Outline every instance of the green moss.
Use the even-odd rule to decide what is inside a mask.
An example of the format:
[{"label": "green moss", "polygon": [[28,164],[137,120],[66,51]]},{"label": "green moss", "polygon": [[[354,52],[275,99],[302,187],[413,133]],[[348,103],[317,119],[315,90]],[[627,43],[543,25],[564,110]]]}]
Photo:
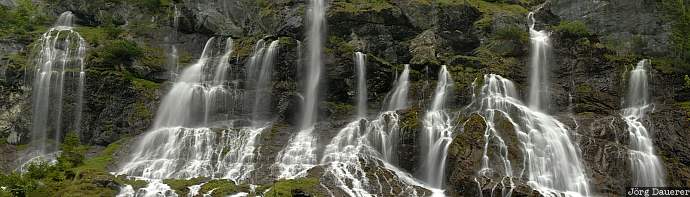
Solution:
[{"label": "green moss", "polygon": [[246,192],[250,191],[248,185],[243,185],[237,186],[234,182],[230,180],[219,179],[217,180],[212,180],[208,182],[201,186],[200,193],[209,193],[207,192],[212,191],[211,196],[215,197],[219,197],[226,196],[240,192]]},{"label": "green moss", "polygon": [[319,180],[316,178],[297,178],[299,179],[285,180],[279,180],[272,185],[269,189],[271,189],[265,194],[268,196],[293,196],[293,191],[302,191],[311,195],[312,196],[328,196],[318,190],[319,184]]},{"label": "green moss", "polygon": [[687,101],[683,102],[677,103],[678,107],[679,107],[685,111],[686,113],[686,117],[689,121],[690,119],[690,101]]},{"label": "green moss", "polygon": [[506,40],[515,41],[521,43],[527,43],[529,39],[529,33],[522,28],[514,26],[510,26],[508,27],[502,28],[497,30],[497,31],[492,34],[492,39],[499,40]]},{"label": "green moss", "polygon": [[393,8],[394,6],[387,1],[383,0],[347,0],[345,1],[341,1],[333,2],[330,9],[334,10],[336,12],[344,12],[355,13],[371,11],[379,12],[385,9]]},{"label": "green moss", "polygon": [[167,179],[163,180],[163,183],[168,185],[169,186],[180,196],[185,196],[189,193],[189,189],[188,187],[195,185],[197,185],[203,183],[206,179],[207,178],[200,177],[198,178],[194,178],[185,180],[173,179]]},{"label": "green moss", "polygon": [[86,160],[82,166],[76,167],[79,171],[92,169],[99,170],[107,171],[106,167],[112,163],[114,154],[116,153],[125,142],[130,139],[126,137],[120,139],[117,141],[110,144],[101,152],[96,156],[92,158]]},{"label": "green moss", "polygon": [[557,25],[553,27],[552,27],[554,31],[560,33],[565,36],[568,37],[586,37],[591,35],[591,34],[587,27],[585,23],[581,21],[564,21],[566,20],[562,21]]},{"label": "green moss", "polygon": [[413,109],[409,109],[402,114],[402,118],[400,121],[400,127],[403,129],[415,129],[419,127],[420,125],[419,110],[415,108]]},{"label": "green moss", "polygon": [[581,84],[577,85],[575,89],[577,93],[583,94],[587,94],[592,92],[593,88],[590,85],[586,84]]},{"label": "green moss", "polygon": [[141,48],[134,42],[126,40],[118,40],[106,43],[103,46],[93,50],[90,54],[87,61],[91,63],[95,67],[112,69],[118,66],[130,65],[136,59],[143,55],[144,53],[143,49]]},{"label": "green moss", "polygon": [[131,178],[129,178],[125,175],[121,175],[114,178],[115,182],[121,185],[130,185],[135,191],[141,188],[143,188],[147,186],[148,184],[149,183],[143,180],[139,180]]},{"label": "green moss", "polygon": [[350,104],[346,103],[334,102],[324,102],[321,104],[325,105],[331,115],[337,117],[343,117],[348,115],[352,112],[354,111],[354,107]]},{"label": "green moss", "polygon": [[493,16],[496,14],[502,14],[516,16],[521,16],[527,14],[528,10],[521,6],[516,4],[511,4],[500,2],[489,2],[482,0],[441,0],[437,2],[442,5],[445,4],[451,4],[466,3],[478,9],[482,13],[482,17],[473,25],[481,29],[489,28],[493,21]]}]

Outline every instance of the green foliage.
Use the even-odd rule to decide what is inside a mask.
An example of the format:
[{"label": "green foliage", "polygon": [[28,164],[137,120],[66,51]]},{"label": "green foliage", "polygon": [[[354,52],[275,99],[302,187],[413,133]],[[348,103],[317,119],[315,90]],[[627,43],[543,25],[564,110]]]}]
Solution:
[{"label": "green foliage", "polygon": [[690,76],[686,75],[684,77],[685,84],[685,88],[690,88]]},{"label": "green foliage", "polygon": [[138,58],[144,54],[143,49],[138,46],[135,42],[124,40],[116,40],[108,43],[103,46],[94,50],[88,58],[91,63],[96,67],[105,68],[113,68],[119,66],[127,65],[131,65],[134,60]]},{"label": "green foliage", "polygon": [[507,40],[516,41],[520,43],[527,43],[529,38],[529,33],[522,28],[514,26],[509,26],[511,27],[502,28],[497,30],[492,36],[493,39],[500,40]]},{"label": "green foliage", "polygon": [[661,1],[667,14],[667,18],[670,20],[672,25],[671,38],[672,45],[670,62],[675,67],[676,71],[682,72],[684,74],[690,73],[690,2],[686,0],[664,0],[666,1]]},{"label": "green foliage", "polygon": [[266,194],[268,196],[293,196],[293,191],[299,191],[297,190],[303,191],[313,196],[328,196],[322,193],[318,190],[319,184],[319,180],[316,178],[297,178],[299,179],[285,180],[280,180],[274,183]]},{"label": "green foliage", "polygon": [[553,30],[567,37],[586,37],[591,35],[585,23],[581,21],[564,21],[566,20],[562,21],[557,25],[553,27]]},{"label": "green foliage", "polygon": [[124,32],[124,30],[116,27],[112,25],[105,25],[107,26],[93,27],[80,27],[76,28],[76,31],[79,32],[82,37],[89,42],[92,46],[97,47],[101,45],[110,41],[119,39]]},{"label": "green foliage", "polygon": [[206,179],[207,178],[200,177],[198,178],[194,178],[186,180],[172,179],[167,179],[163,180],[163,183],[168,185],[169,186],[180,196],[186,196],[189,192],[189,186],[196,185],[203,183]]},{"label": "green foliage", "polygon": [[11,9],[0,5],[0,38],[9,38],[28,42],[33,36],[34,32],[37,32],[46,25],[49,18],[41,5],[33,3],[31,0],[18,0],[16,7]]},{"label": "green foliage", "polygon": [[34,190],[38,187],[38,182],[34,179],[22,176],[21,174],[14,172],[7,175],[0,173],[0,187],[5,187],[5,190],[0,190],[0,196],[4,196],[3,193],[10,194],[13,196],[26,196],[30,192]]}]

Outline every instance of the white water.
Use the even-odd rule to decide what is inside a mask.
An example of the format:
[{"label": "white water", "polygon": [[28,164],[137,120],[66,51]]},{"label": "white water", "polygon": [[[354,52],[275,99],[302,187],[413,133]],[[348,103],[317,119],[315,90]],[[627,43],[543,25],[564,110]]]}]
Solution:
[{"label": "white water", "polygon": [[[512,82],[497,75],[492,74],[484,76],[484,84],[479,95],[472,105],[484,119],[487,125],[484,136],[485,143],[484,154],[481,164],[482,169],[477,173],[481,176],[488,176],[498,173],[507,178],[508,184],[503,181],[502,195],[509,195],[514,187],[513,178],[526,177],[530,186],[545,196],[558,196],[562,194],[569,196],[586,196],[590,195],[589,185],[584,166],[580,158],[578,147],[570,140],[568,128],[562,123],[550,116],[525,106],[518,99],[518,95]],[[503,136],[514,135],[518,139],[506,139],[510,140],[518,140],[523,161],[513,161],[509,160],[509,150]],[[509,130],[500,126],[501,118],[515,129]],[[514,164],[525,167],[522,169],[513,169]],[[489,152],[490,146],[493,151]]]},{"label": "white water", "polygon": [[[443,196],[443,191],[427,185],[416,179],[409,174],[399,169],[387,161],[398,150],[393,148],[397,141],[391,141],[390,134],[398,132],[398,115],[394,112],[390,111],[380,114],[375,120],[368,122],[364,119],[356,121],[350,123],[338,133],[325,148],[323,157],[319,163],[324,166],[324,174],[321,181],[329,181],[349,196],[425,196],[430,194],[419,194],[413,186],[417,186],[431,190],[433,196]],[[374,173],[378,170],[367,169],[373,166],[378,167],[389,171],[395,177],[380,177]],[[383,185],[398,185],[402,188],[395,189],[391,188],[386,190]]]},{"label": "white water", "polygon": [[[230,38],[225,43],[225,52],[217,59],[213,54],[214,39],[212,38],[207,43],[198,61],[184,70],[171,90],[164,98],[157,114],[153,127],[140,140],[131,156],[131,160],[120,168],[118,174],[123,174],[150,179],[183,178],[204,177],[230,179],[237,182],[245,180],[251,176],[255,167],[257,143],[257,138],[266,127],[256,127],[248,125],[242,121],[235,121],[227,118],[235,115],[237,106],[242,106],[244,96],[233,81],[237,79],[236,74],[230,72],[229,57],[231,57],[233,45]],[[277,54],[277,42],[273,42],[265,54],[263,49],[254,53],[260,53],[264,60],[256,65],[264,73],[271,73],[273,60]],[[255,84],[259,87],[270,85],[270,77],[259,77]]]},{"label": "white water", "polygon": [[159,180],[147,179],[142,179],[148,182],[147,186],[143,188],[139,188],[136,192],[131,185],[125,185],[120,188],[120,192],[115,197],[176,197],[178,196],[171,187],[163,183]]},{"label": "white water", "polygon": [[641,60],[630,74],[627,96],[624,102],[626,107],[623,111],[622,118],[627,123],[630,140],[630,149],[629,153],[633,177],[633,186],[642,187],[661,187],[665,186],[665,174],[662,163],[655,155],[653,141],[647,128],[642,123],[648,113],[652,111],[653,107],[649,97],[648,76],[646,68],[649,63],[649,60]]},{"label": "white water", "polygon": [[357,77],[357,117],[361,118],[366,117],[367,111],[367,95],[366,72],[366,55],[360,52],[355,52],[355,61]]},{"label": "white water", "polygon": [[420,168],[422,173],[421,178],[428,184],[436,188],[442,188],[444,184],[446,165],[446,159],[448,147],[452,141],[453,133],[453,127],[451,119],[445,110],[446,99],[453,86],[453,82],[449,73],[444,65],[440,71],[436,88],[431,106],[424,116],[423,121],[423,127],[420,146],[422,147],[421,164]]},{"label": "white water", "polygon": [[529,107],[536,110],[546,110],[550,102],[550,92],[549,75],[550,53],[551,55],[550,33],[544,30],[538,31],[534,29],[535,25],[534,13],[530,12],[527,17],[531,21],[529,28],[530,40],[529,77]]},{"label": "white water", "polygon": [[252,110],[252,120],[254,121],[254,125],[263,125],[266,120],[271,116],[270,113],[271,112],[270,108],[271,104],[272,88],[273,86],[272,81],[273,67],[275,60],[276,55],[278,52],[278,46],[279,40],[274,40],[276,41],[271,42],[268,48],[265,53],[261,62],[261,66],[258,70],[256,77],[257,80],[254,85],[254,102]]},{"label": "white water", "polygon": [[405,63],[403,72],[400,75],[396,80],[394,89],[386,98],[388,104],[384,111],[394,111],[404,109],[407,107],[407,100],[409,88],[409,65]]},{"label": "white water", "polygon": [[85,75],[84,62],[86,43],[79,33],[73,30],[73,14],[69,11],[61,14],[54,26],[41,36],[36,46],[40,49],[37,56],[33,61],[34,66],[33,77],[31,137],[33,146],[42,155],[57,151],[64,131],[75,131],[80,135]]},{"label": "white water", "polygon": [[323,63],[323,46],[326,23],[325,16],[326,2],[323,0],[310,0],[309,9],[307,13],[309,21],[307,44],[308,49],[305,81],[304,100],[302,108],[302,113],[299,132],[289,140],[287,146],[279,152],[274,165],[279,170],[277,178],[293,178],[306,175],[306,171],[316,165],[317,159],[315,150],[318,148],[317,139],[314,135],[315,124],[317,117],[318,91]]}]

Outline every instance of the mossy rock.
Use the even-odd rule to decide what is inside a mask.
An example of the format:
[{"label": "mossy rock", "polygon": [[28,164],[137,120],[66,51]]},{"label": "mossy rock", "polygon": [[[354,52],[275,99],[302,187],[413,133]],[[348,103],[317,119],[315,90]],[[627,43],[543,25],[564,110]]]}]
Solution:
[{"label": "mossy rock", "polygon": [[202,185],[199,191],[202,195],[211,192],[211,197],[222,197],[241,192],[249,193],[249,185],[236,185],[233,181],[224,179],[216,179],[208,182]]},{"label": "mossy rock", "polygon": [[279,180],[275,182],[271,185],[267,185],[269,191],[265,194],[268,196],[300,196],[298,195],[307,196],[305,195],[316,197],[325,196],[329,196],[323,192],[318,188],[320,187],[318,178],[297,178],[299,179],[285,180]]},{"label": "mossy rock", "polygon": [[169,186],[180,196],[187,196],[190,191],[189,188],[190,186],[197,185],[202,183],[209,179],[202,177],[197,177],[199,178],[185,179],[167,179],[163,180],[163,183]]}]

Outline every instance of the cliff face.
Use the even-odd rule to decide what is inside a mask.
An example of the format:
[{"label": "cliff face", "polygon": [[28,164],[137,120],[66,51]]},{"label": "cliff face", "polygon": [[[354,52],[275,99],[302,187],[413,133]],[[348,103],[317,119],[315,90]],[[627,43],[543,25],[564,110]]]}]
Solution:
[{"label": "cliff face", "polygon": [[[690,71],[682,43],[678,37],[688,16],[679,16],[673,1],[664,2],[643,0],[583,1],[572,0],[534,1],[484,1],[480,0],[452,1],[338,1],[329,2],[327,14],[327,36],[322,100],[318,126],[320,141],[327,142],[351,119],[356,87],[353,53],[358,50],[367,54],[367,86],[370,109],[380,109],[386,94],[405,63],[411,65],[410,109],[400,112],[405,121],[398,154],[403,160],[399,166],[410,172],[416,173],[421,115],[429,105],[438,70],[446,64],[455,82],[451,107],[457,116],[456,136],[449,150],[446,178],[448,195],[464,195],[492,192],[500,177],[481,177],[477,175],[484,145],[482,136],[486,126],[478,115],[463,109],[471,101],[476,90],[472,83],[489,73],[499,74],[515,82],[519,92],[527,92],[529,44],[527,12],[534,9],[538,28],[551,31],[554,63],[550,67],[552,98],[548,112],[573,130],[570,135],[580,149],[593,193],[619,196],[631,182],[628,133],[621,117],[621,104],[627,89],[627,74],[640,59],[651,59],[651,94],[655,109],[644,123],[651,130],[657,154],[663,161],[668,186],[690,187],[690,149],[686,145],[689,138],[690,91],[685,78]],[[86,61],[87,75],[81,142],[89,145],[105,146],[125,137],[136,137],[150,127],[162,95],[170,88],[167,60],[171,45],[177,46],[182,67],[197,59],[208,37],[233,37],[237,54],[230,63],[241,67],[247,62],[256,42],[263,38],[280,40],[280,52],[273,76],[273,110],[276,120],[270,133],[261,137],[262,147],[257,182],[270,184],[270,164],[292,134],[297,132],[295,124],[300,102],[300,41],[304,41],[305,2],[282,0],[273,1],[157,0],[134,1],[124,0],[48,0],[33,2],[40,11],[26,12],[35,15],[25,21],[7,22],[0,27],[20,26],[27,31],[0,31],[0,140],[0,153],[9,156],[0,158],[1,170],[13,169],[13,161],[30,139],[31,104],[29,83],[25,81],[33,43],[61,12],[71,11],[76,15],[77,29],[89,44]],[[23,9],[26,1],[0,0],[4,11]],[[526,184],[523,177],[515,177],[517,193],[537,196]],[[132,43],[138,52],[125,51],[111,56],[122,47],[121,42]],[[508,144],[516,144],[516,136],[507,136]],[[519,153],[519,145],[509,149]],[[477,181],[488,187],[477,188]],[[6,13],[0,17],[17,17]],[[504,127],[508,133],[515,128]]]}]

